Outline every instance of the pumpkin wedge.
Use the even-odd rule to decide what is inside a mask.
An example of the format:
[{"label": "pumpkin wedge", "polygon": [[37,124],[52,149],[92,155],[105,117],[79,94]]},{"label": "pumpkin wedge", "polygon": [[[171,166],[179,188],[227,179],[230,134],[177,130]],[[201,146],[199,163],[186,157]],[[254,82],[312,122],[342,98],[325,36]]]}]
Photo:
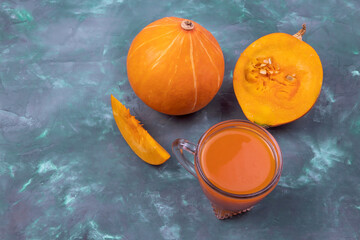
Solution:
[{"label": "pumpkin wedge", "polygon": [[246,117],[251,121],[264,126],[276,126],[291,122],[305,115],[312,107],[315,103],[320,93],[323,79],[323,71],[321,62],[319,57],[315,50],[308,44],[302,41],[302,36],[306,30],[305,23],[302,29],[294,35],[290,35],[285,33],[273,33],[260,38],[248,46],[241,55],[235,67],[233,81],[235,94],[240,105]]},{"label": "pumpkin wedge", "polygon": [[169,159],[170,155],[159,143],[155,141],[153,137],[144,129],[140,123],[135,117],[131,115],[129,110],[119,101],[111,94],[111,102],[114,118],[117,125],[122,135],[130,147],[136,154],[139,157],[144,161],[150,164],[155,165],[159,165],[163,163],[168,159]]}]

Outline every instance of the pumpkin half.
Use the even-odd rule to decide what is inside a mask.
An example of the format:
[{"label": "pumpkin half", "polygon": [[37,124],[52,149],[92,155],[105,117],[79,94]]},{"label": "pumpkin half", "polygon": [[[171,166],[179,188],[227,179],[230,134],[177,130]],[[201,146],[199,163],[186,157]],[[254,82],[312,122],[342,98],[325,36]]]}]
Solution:
[{"label": "pumpkin half", "polygon": [[127,58],[127,72],[130,84],[137,96],[146,104],[155,110],[170,115],[182,115],[192,113],[199,110],[207,105],[211,101],[218,91],[223,81],[224,69],[224,60],[222,51],[218,43],[211,33],[203,27],[195,22],[189,20],[173,17],[167,17],[156,21],[145,27],[135,38],[130,47]]},{"label": "pumpkin half", "polygon": [[246,117],[251,121],[264,126],[276,126],[291,122],[305,115],[312,107],[316,101],[320,93],[323,77],[322,65],[319,56],[313,48],[302,40],[302,36],[306,30],[305,23],[302,28],[296,35],[291,35],[284,33],[273,33],[260,38],[248,46],[241,55],[235,67],[233,80],[234,90],[238,101]]},{"label": "pumpkin half", "polygon": [[119,101],[115,97],[111,95],[111,101],[114,118],[117,125],[122,135],[128,144],[131,148],[141,159],[150,164],[155,165],[159,165],[165,162],[170,156],[168,152],[157,142],[153,139],[151,135],[141,126],[139,121],[135,117],[131,115],[129,110]]}]

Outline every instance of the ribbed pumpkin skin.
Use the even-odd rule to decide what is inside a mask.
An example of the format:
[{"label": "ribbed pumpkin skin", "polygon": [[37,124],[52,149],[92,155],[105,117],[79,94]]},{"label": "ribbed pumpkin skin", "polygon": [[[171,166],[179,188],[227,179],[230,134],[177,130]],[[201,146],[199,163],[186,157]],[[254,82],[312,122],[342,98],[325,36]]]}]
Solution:
[{"label": "ribbed pumpkin skin", "polygon": [[212,34],[200,25],[192,21],[194,28],[190,30],[186,30],[182,28],[181,24],[185,19],[173,17],[166,17],[150,24],[141,31],[135,38],[130,47],[127,58],[127,72],[130,83],[134,91],[139,98],[150,107],[160,112],[171,115],[182,115],[195,112],[206,106],[214,97],[222,84],[224,72],[224,60],[221,48]]}]

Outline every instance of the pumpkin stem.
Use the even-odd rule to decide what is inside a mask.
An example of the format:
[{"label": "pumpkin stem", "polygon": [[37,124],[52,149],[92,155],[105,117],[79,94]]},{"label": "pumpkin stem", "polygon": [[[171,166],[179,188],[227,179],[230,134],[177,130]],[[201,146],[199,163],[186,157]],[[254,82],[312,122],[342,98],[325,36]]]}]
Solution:
[{"label": "pumpkin stem", "polygon": [[185,20],[181,22],[181,27],[185,30],[189,31],[193,29],[194,28],[194,24],[189,20]]},{"label": "pumpkin stem", "polygon": [[302,40],[302,36],[305,34],[306,30],[306,24],[304,24],[306,23],[302,24],[302,29],[300,29],[296,34],[292,35],[300,40]]}]

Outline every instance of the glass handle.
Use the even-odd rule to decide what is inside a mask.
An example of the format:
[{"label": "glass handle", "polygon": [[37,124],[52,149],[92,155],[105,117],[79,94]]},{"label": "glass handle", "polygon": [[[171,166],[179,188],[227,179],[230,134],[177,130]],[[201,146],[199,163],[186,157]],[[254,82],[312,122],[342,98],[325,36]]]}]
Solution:
[{"label": "glass handle", "polygon": [[173,142],[172,146],[172,150],[176,158],[181,165],[190,173],[195,177],[197,178],[194,163],[189,160],[184,156],[183,151],[184,150],[192,154],[193,155],[195,155],[196,149],[196,145],[192,143],[185,139],[177,139]]}]

